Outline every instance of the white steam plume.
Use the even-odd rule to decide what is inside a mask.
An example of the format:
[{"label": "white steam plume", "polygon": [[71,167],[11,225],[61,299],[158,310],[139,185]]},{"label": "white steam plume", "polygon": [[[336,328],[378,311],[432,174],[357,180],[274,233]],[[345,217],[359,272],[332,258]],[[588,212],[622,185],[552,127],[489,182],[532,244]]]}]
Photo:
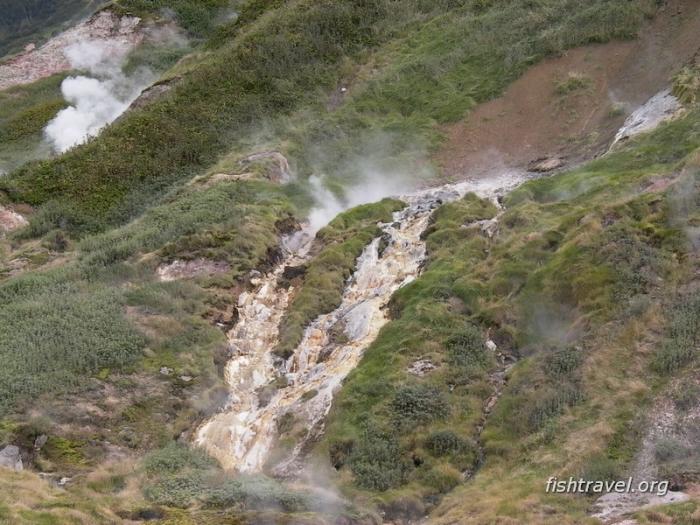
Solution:
[{"label": "white steam plume", "polygon": [[406,177],[395,173],[389,173],[367,166],[363,171],[361,177],[339,198],[325,186],[321,177],[313,176],[309,179],[312,194],[317,205],[310,211],[308,219],[310,232],[312,235],[327,224],[340,213],[358,205],[376,202],[387,197],[398,196],[412,190],[412,184]]},{"label": "white steam plume", "polygon": [[68,46],[63,52],[73,68],[89,72],[92,76],[72,76],[65,79],[61,86],[62,94],[70,106],[62,110],[47,125],[44,132],[46,138],[56,152],[63,152],[84,142],[89,138],[97,135],[101,129],[118,118],[154,79],[155,75],[149,70],[142,68],[128,76],[123,73],[122,68],[129,50],[127,45],[108,44],[98,40],[86,40]]}]

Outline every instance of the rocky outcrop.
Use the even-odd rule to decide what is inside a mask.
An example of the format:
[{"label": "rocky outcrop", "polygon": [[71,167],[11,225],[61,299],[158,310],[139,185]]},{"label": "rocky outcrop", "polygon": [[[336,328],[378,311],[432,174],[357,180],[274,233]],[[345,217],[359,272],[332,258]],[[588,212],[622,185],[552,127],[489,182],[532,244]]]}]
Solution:
[{"label": "rocky outcrop", "polygon": [[0,204],[0,235],[3,233],[7,233],[27,225],[28,221],[20,214],[10,209],[4,207]]},{"label": "rocky outcrop", "polygon": [[672,119],[679,114],[682,108],[677,98],[673,95],[668,88],[655,95],[644,104],[633,112],[626,120],[616,135],[613,142],[613,146],[634,136],[652,130],[665,121]]},{"label": "rocky outcrop", "polygon": [[227,262],[221,261],[214,261],[201,258],[187,261],[181,260],[177,260],[159,267],[156,272],[161,281],[170,281],[225,273],[230,271],[230,266]]},{"label": "rocky outcrop", "polygon": [[23,471],[23,464],[19,447],[12,445],[6,445],[0,452],[0,467],[17,471]]}]

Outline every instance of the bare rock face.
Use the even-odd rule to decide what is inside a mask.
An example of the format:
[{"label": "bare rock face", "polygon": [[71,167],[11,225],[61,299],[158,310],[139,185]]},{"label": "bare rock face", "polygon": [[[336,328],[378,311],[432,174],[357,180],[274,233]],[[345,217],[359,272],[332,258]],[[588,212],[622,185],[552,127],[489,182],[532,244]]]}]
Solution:
[{"label": "bare rock face", "polygon": [[1,450],[0,451],[0,467],[11,469],[18,472],[23,470],[23,463],[21,458],[20,449],[14,445],[8,445]]},{"label": "bare rock face", "polygon": [[189,261],[177,260],[171,263],[165,265],[161,265],[157,270],[157,275],[161,281],[172,281],[182,279],[192,278],[200,276],[220,274],[230,271],[230,265],[222,261],[213,261],[205,259],[197,259]]},{"label": "bare rock face", "polygon": [[543,173],[553,171],[562,167],[565,165],[563,159],[556,157],[542,157],[531,162],[528,169],[533,172]]},{"label": "bare rock face", "polygon": [[641,133],[648,132],[654,129],[660,124],[675,117],[681,112],[682,108],[679,102],[673,94],[667,89],[655,95],[644,104],[632,113],[626,120],[616,135],[613,142],[613,146],[618,143]]},{"label": "bare rock face", "polygon": [[15,211],[8,209],[0,205],[0,233],[6,233],[27,225],[28,223],[24,217]]},{"label": "bare rock face", "polygon": [[256,163],[265,162],[265,177],[274,182],[280,182],[282,183],[290,181],[292,177],[289,163],[286,157],[277,151],[265,151],[250,155],[241,161],[241,165],[247,168]]},{"label": "bare rock face", "polygon": [[154,102],[173,89],[174,83],[177,79],[174,81],[164,82],[158,83],[144,90],[139,96],[131,105],[131,109],[137,109],[145,107]]},{"label": "bare rock face", "polygon": [[411,374],[420,377],[422,377],[434,370],[438,367],[428,359],[421,359],[412,363],[410,367],[406,370]]}]

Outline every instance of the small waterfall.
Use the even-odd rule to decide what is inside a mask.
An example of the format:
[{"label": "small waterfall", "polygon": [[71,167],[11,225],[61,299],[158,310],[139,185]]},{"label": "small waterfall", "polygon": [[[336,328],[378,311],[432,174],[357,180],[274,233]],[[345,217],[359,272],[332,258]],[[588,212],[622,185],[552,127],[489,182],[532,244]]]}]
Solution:
[{"label": "small waterfall", "polygon": [[[474,183],[461,183],[423,191],[401,197],[408,206],[393,215],[393,222],[381,225],[384,234],[370,243],[357,260],[356,270],[346,286],[341,304],[336,310],[318,317],[306,328],[302,341],[287,362],[276,363],[271,352],[277,343],[279,324],[294,290],[278,286],[277,282],[285,267],[303,262],[307,256],[303,253],[291,254],[271,273],[259,279],[256,290],[239,298],[239,322],[228,335],[233,356],[226,367],[225,378],[230,390],[229,402],[225,410],[204,423],[197,432],[196,442],[219,460],[224,467],[242,472],[254,472],[262,470],[277,439],[277,421],[288,413],[306,430],[293,449],[272,468],[274,475],[289,477],[300,473],[299,461],[308,442],[320,434],[334,396],[349,373],[357,366],[364,352],[388,321],[385,308],[394,291],[417,278],[427,251],[421,237],[435,208],[444,203],[456,200],[471,191],[483,197],[493,197],[521,182],[525,176],[520,173],[506,173],[499,177]],[[287,386],[281,387],[263,407],[259,402],[256,389],[272,382],[279,375],[285,375]],[[338,339],[330,334],[343,333]]]}]

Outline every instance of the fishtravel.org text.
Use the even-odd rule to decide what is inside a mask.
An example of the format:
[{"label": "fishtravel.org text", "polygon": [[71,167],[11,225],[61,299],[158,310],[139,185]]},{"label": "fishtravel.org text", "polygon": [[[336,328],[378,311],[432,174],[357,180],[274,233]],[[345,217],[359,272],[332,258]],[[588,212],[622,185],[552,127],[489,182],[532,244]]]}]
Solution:
[{"label": "fishtravel.org text", "polygon": [[620,493],[654,493],[658,496],[666,496],[669,486],[669,481],[665,480],[661,481],[653,480],[650,481],[642,480],[636,483],[631,476],[625,480],[601,481],[603,480],[586,480],[582,478],[576,478],[560,479],[556,477],[551,477],[547,479],[546,488],[546,493],[577,493],[600,494],[613,492]]}]

